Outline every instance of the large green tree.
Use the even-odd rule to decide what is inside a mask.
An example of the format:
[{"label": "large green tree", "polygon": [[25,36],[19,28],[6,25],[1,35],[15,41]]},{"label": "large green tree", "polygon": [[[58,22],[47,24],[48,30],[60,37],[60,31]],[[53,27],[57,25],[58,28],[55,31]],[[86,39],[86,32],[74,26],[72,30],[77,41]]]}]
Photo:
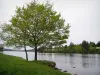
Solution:
[{"label": "large green tree", "polygon": [[54,45],[60,45],[64,43],[66,43],[66,39],[68,39],[69,33],[69,26],[70,28],[69,24],[66,24],[65,26],[65,21],[61,16],[61,14],[60,14],[53,10],[53,9],[52,5],[47,2],[48,3],[42,4],[36,2],[32,2],[28,4],[27,5],[22,7],[21,9],[21,7],[17,7],[16,13],[15,14],[10,21],[11,24],[7,24],[2,27],[3,30],[6,34],[7,35],[2,38],[6,37],[5,39],[6,43],[18,45],[21,46],[19,45],[25,46],[23,47],[29,46],[33,47],[35,51],[35,60],[37,60],[37,55],[38,47]]}]

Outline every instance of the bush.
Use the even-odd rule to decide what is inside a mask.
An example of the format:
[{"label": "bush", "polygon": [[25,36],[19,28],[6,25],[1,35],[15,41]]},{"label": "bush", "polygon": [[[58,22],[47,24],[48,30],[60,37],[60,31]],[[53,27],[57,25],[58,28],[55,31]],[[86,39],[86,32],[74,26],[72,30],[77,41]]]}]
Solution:
[{"label": "bush", "polygon": [[37,63],[43,64],[53,68],[55,68],[56,64],[55,62],[51,61],[41,60],[43,61],[40,60],[38,61],[34,61]]}]

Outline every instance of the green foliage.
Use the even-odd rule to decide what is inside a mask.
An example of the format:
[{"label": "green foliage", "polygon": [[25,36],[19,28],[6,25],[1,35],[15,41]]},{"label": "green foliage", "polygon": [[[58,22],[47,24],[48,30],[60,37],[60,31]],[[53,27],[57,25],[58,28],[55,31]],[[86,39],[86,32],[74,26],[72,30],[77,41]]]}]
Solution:
[{"label": "green foliage", "polygon": [[65,45],[66,46],[61,46],[53,48],[52,47],[52,51],[51,49],[47,49],[43,50],[43,52],[56,53],[75,53],[88,54],[86,53],[95,54],[100,54],[100,47],[96,47],[95,43],[93,42],[88,43],[88,42],[85,41],[85,44],[83,41],[82,44],[75,44],[71,42],[69,46]]},{"label": "green foliage", "polygon": [[100,49],[97,49],[97,53],[100,54]]},{"label": "green foliage", "polygon": [[98,47],[100,47],[100,41],[95,45]]},{"label": "green foliage", "polygon": [[82,43],[82,47],[84,51],[84,53],[88,53],[89,47],[89,46],[88,42],[84,40]]},{"label": "green foliage", "polygon": [[91,47],[90,45],[89,52],[90,53],[94,54],[98,53],[96,49],[96,47]]},{"label": "green foliage", "polygon": [[71,42],[70,45],[70,47],[74,47],[74,43]]},{"label": "green foliage", "polygon": [[26,8],[24,5],[21,9],[21,7],[17,7],[16,12],[14,16],[12,16],[12,19],[10,21],[11,24],[6,24],[2,27],[3,33],[2,31],[3,36],[3,40],[4,40],[6,44],[11,45],[24,46],[28,45],[27,46],[35,47],[35,53],[37,56],[37,47],[42,46],[47,46],[52,44],[53,45],[60,45],[64,43],[66,43],[66,39],[68,39],[69,33],[69,26],[70,28],[69,24],[65,25],[65,20],[62,18],[60,13],[58,13],[52,9],[53,6],[52,5],[48,3],[44,4],[40,4],[36,2],[32,2],[28,4],[27,3]]},{"label": "green foliage", "polygon": [[89,45],[91,47],[96,47],[95,43],[94,42],[90,42]]},{"label": "green foliage", "polygon": [[38,51],[39,52],[45,52],[43,51],[47,48],[43,46],[39,48]]},{"label": "green foliage", "polygon": [[74,46],[75,52],[76,53],[83,53],[82,46],[80,45],[76,45]]},{"label": "green foliage", "polygon": [[1,45],[0,46],[0,52],[3,52],[4,47]]},{"label": "green foliage", "polygon": [[44,63],[40,61],[36,62],[36,61],[27,62],[23,59],[18,57],[12,56],[1,54],[0,55],[0,60],[3,60],[1,61],[0,62],[0,75],[71,75],[66,73],[65,73],[58,71],[60,70],[54,70],[53,68],[46,66],[48,65],[42,64]]}]

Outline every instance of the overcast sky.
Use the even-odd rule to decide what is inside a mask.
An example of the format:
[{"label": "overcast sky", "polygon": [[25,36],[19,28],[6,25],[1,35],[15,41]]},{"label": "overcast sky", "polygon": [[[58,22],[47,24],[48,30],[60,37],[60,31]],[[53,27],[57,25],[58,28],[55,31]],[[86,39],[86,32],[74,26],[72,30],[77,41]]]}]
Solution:
[{"label": "overcast sky", "polygon": [[[90,41],[94,41],[96,44],[99,40],[100,42],[100,0],[47,0],[55,6],[53,6],[53,7],[55,11],[56,9],[56,11],[61,13],[62,17],[65,19],[66,23],[70,23],[71,26],[70,31],[70,36],[68,40],[68,43],[72,42],[76,44],[78,44],[82,42],[83,40]],[[21,6],[19,7],[23,6],[23,4],[31,2],[33,0],[0,0],[0,23],[6,22],[8,23],[11,18],[12,14],[13,16],[16,8],[16,6]],[[40,2],[44,3],[46,0],[37,0]]]}]

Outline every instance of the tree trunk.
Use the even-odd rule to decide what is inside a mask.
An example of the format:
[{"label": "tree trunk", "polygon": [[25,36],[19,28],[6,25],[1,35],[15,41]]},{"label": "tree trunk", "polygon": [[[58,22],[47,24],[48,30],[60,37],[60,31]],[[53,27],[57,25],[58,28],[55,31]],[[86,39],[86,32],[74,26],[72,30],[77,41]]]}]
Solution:
[{"label": "tree trunk", "polygon": [[35,59],[37,62],[37,45],[35,45]]},{"label": "tree trunk", "polygon": [[27,62],[28,60],[28,56],[26,48],[26,46],[24,46],[26,57]]}]

